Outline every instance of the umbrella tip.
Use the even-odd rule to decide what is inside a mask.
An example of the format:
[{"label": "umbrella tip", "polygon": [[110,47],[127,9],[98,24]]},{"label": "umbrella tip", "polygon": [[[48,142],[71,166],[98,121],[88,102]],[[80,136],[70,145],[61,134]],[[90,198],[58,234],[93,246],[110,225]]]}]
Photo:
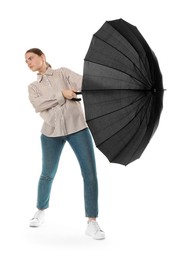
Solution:
[{"label": "umbrella tip", "polygon": [[156,87],[155,89],[154,87],[153,92],[156,93],[157,91]]}]

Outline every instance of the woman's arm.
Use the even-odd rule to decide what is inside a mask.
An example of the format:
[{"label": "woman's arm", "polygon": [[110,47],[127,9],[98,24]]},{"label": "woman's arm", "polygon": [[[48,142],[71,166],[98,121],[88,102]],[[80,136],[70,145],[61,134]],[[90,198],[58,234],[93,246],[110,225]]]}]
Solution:
[{"label": "woman's arm", "polygon": [[35,85],[34,84],[30,84],[28,88],[29,95],[29,99],[35,109],[36,112],[41,112],[45,110],[49,109],[59,104],[59,105],[63,105],[65,102],[65,98],[62,92],[60,90],[60,92],[56,94],[50,93],[47,95],[45,95],[41,96],[38,92]]},{"label": "woman's arm", "polygon": [[81,91],[82,81],[82,76],[67,68],[62,68],[62,72],[65,78],[70,89],[74,90],[75,92],[80,91]]}]

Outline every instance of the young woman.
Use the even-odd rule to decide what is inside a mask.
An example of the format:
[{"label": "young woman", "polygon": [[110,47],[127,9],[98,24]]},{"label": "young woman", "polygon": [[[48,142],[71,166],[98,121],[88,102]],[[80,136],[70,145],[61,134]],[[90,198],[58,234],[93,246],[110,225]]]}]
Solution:
[{"label": "young woman", "polygon": [[91,136],[85,121],[82,108],[80,102],[76,101],[76,92],[81,90],[82,76],[64,67],[55,70],[47,63],[45,55],[39,48],[32,48],[25,52],[25,60],[28,66],[33,72],[37,72],[37,80],[28,86],[29,95],[29,99],[36,112],[39,112],[44,121],[41,132],[42,158],[42,171],[40,176],[38,185],[37,208],[38,209],[34,216],[30,221],[30,227],[39,227],[44,221],[45,211],[49,206],[49,201],[53,180],[57,171],[58,165],[62,150],[66,142],[70,144],[79,162],[84,183],[85,216],[88,217],[87,227],[85,233],[95,239],[104,239],[105,235],[99,226],[96,220],[98,216],[98,183],[96,171],[96,165]]}]

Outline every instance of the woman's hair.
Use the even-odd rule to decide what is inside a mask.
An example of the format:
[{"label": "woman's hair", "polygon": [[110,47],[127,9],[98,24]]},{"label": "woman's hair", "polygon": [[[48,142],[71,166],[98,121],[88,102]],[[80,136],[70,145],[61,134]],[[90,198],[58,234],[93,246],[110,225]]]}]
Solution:
[{"label": "woman's hair", "polygon": [[[30,52],[35,54],[39,56],[46,55],[38,48],[32,48],[26,51],[26,53],[29,53]],[[51,69],[51,65],[47,62],[46,61],[47,67],[50,67]]]}]

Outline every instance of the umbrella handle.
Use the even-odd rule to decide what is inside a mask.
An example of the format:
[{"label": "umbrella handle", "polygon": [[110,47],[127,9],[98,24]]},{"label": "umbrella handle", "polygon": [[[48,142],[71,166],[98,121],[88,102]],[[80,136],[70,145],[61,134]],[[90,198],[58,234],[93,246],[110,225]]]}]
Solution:
[{"label": "umbrella handle", "polygon": [[[70,100],[75,101],[81,101],[81,98],[73,98]],[[81,92],[75,92],[75,94],[77,94],[78,95],[83,93]]]}]

